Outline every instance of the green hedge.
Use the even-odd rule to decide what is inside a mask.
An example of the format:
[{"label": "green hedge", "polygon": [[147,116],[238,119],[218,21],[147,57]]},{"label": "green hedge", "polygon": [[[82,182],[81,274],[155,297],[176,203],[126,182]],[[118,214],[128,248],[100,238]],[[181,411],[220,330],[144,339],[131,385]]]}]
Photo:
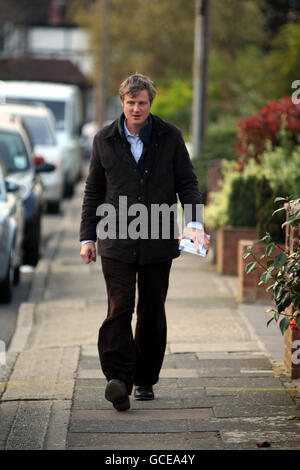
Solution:
[{"label": "green hedge", "polygon": [[199,157],[195,158],[193,162],[198,179],[201,192],[206,196],[207,190],[208,165],[210,161],[217,159],[234,160],[235,158],[234,148],[237,134],[237,127],[233,124],[222,124],[208,127],[205,146]]}]

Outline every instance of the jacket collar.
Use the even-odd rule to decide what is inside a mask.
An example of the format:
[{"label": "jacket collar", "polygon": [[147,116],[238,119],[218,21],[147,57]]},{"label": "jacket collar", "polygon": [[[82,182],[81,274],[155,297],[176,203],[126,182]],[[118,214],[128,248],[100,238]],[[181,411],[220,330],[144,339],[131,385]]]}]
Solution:
[{"label": "jacket collar", "polygon": [[[144,127],[140,130],[139,135],[140,139],[142,140],[145,145],[149,144],[151,138],[152,130],[152,118],[151,114],[147,117],[147,121]],[[126,138],[125,127],[125,116],[123,112],[119,119],[118,124],[118,128],[119,132],[122,137]]]},{"label": "jacket collar", "polygon": [[[109,125],[103,129],[103,137],[106,138],[118,137],[119,136],[123,137],[124,133],[123,122],[125,117],[123,112],[119,119],[116,120]],[[149,117],[151,122],[151,129],[155,134],[160,135],[161,133],[168,132],[170,128],[167,123],[158,117],[150,113]],[[141,132],[145,129],[147,133],[148,132],[145,128],[149,127],[146,125]],[[142,141],[144,136],[141,136]],[[151,131],[149,135],[151,136]]]}]

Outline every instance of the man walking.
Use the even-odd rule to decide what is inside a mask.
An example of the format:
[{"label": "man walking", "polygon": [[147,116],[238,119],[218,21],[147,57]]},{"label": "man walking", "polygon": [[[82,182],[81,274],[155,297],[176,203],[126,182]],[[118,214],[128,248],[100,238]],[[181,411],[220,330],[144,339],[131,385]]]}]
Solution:
[{"label": "man walking", "polygon": [[[172,260],[180,255],[178,243],[181,238],[191,238],[198,249],[202,242],[208,250],[209,240],[204,231],[202,218],[197,210],[202,201],[196,176],[180,131],[177,127],[150,113],[156,91],[151,80],[143,75],[136,74],[127,78],[121,85],[119,89],[123,112],[120,118],[98,132],[95,136],[83,198],[80,237],[82,243],[81,256],[85,264],[96,260],[96,241],[107,289],[108,303],[107,316],[99,330],[98,348],[101,367],[108,382],[104,395],[118,411],[130,409],[129,397],[135,384],[134,397],[139,400],[150,400],[154,398],[153,385],[157,383],[165,352],[167,334],[165,306]],[[182,205],[189,205],[188,218],[185,213],[187,227],[181,237],[176,236],[175,214],[169,214],[167,236],[165,236],[166,220],[156,220],[155,227],[151,215],[156,206],[170,207],[177,203],[177,194]],[[100,207],[112,207],[116,217],[115,232],[109,231],[106,235],[100,232],[98,223],[104,220]],[[141,204],[148,215],[140,220],[140,230],[147,236],[133,236],[130,232],[134,211]],[[136,285],[138,293],[136,310],[137,320],[134,338],[132,333],[131,322],[135,307]],[[119,202],[125,198],[129,209],[125,215]]]}]

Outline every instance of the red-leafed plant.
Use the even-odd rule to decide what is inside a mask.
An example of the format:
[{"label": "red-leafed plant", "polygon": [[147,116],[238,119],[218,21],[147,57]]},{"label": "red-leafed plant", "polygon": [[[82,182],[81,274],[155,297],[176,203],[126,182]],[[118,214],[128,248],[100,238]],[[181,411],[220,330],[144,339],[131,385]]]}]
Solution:
[{"label": "red-leafed plant", "polygon": [[247,159],[253,157],[258,163],[260,155],[264,152],[267,141],[271,141],[273,148],[280,144],[280,130],[284,127],[289,133],[291,138],[296,144],[300,135],[300,104],[294,104],[289,96],[278,100],[269,102],[252,117],[240,120],[238,123],[239,130],[235,149],[239,162],[243,164]]}]

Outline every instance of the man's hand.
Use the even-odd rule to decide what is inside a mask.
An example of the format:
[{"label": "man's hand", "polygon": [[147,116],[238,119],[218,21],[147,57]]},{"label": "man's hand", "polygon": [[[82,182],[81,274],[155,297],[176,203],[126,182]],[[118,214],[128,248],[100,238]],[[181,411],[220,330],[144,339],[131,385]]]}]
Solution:
[{"label": "man's hand", "polygon": [[203,244],[207,251],[208,252],[210,244],[210,239],[208,238],[206,233],[202,230],[194,228],[186,228],[186,229],[178,239],[179,243],[180,245],[180,243],[183,238],[187,238],[193,241],[195,245],[197,252],[200,252],[200,246]]},{"label": "man's hand", "polygon": [[81,250],[80,255],[85,263],[88,264],[93,261],[95,262],[96,260],[96,252],[95,243],[93,242],[88,242],[84,244],[83,243]]}]

